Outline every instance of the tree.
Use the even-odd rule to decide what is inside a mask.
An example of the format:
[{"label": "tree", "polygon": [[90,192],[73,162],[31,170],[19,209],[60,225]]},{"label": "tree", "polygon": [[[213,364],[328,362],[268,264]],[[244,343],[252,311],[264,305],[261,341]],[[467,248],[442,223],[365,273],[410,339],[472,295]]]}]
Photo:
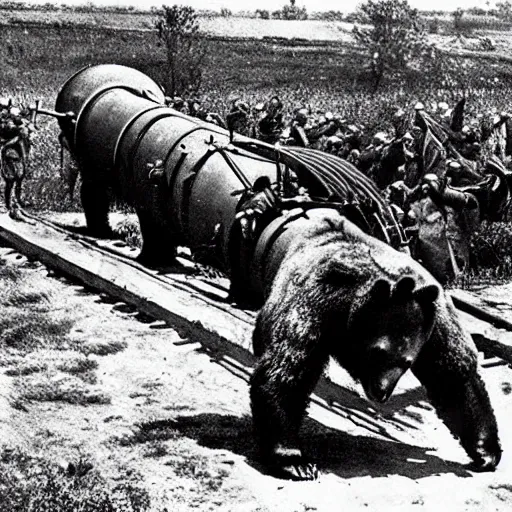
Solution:
[{"label": "tree", "polygon": [[270,12],[267,10],[258,9],[255,11],[256,17],[263,19],[270,19]]},{"label": "tree", "polygon": [[297,7],[295,0],[290,0],[290,5],[286,4],[281,10],[275,11],[272,13],[272,17],[276,19],[293,20],[304,20],[308,18],[307,11],[305,7]]},{"label": "tree", "polygon": [[353,31],[356,40],[365,50],[370,59],[370,67],[373,80],[374,91],[376,91],[387,73],[396,73],[406,68],[411,61],[421,55],[425,46],[426,35],[417,10],[410,7],[407,0],[367,0],[357,8],[356,20],[369,27],[355,25]]},{"label": "tree", "polygon": [[504,1],[500,1],[496,2],[496,8],[497,16],[503,19],[507,20],[511,18],[512,16],[512,5],[510,1],[508,0],[502,0]]},{"label": "tree", "polygon": [[199,32],[198,15],[192,7],[178,5],[168,6],[163,5],[161,13],[155,24],[159,39],[165,44],[167,57],[164,81],[164,88],[168,96],[191,94],[197,94],[201,85],[206,49],[203,38]]}]

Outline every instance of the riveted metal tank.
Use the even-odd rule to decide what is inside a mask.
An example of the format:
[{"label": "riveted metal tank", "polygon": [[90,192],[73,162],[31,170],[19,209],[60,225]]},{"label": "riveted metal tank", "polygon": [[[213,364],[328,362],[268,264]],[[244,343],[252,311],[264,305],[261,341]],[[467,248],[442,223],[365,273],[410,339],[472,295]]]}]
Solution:
[{"label": "riveted metal tank", "polygon": [[[150,78],[134,69],[117,65],[100,65],[83,69],[71,77],[63,86],[57,97],[56,112],[71,114],[59,122],[71,150],[80,165],[83,179],[103,185],[108,184],[124,199],[159,225],[168,225],[178,241],[193,248],[215,248],[221,256],[220,266],[228,270],[228,241],[240,196],[237,192],[248,188],[261,176],[268,176],[272,181],[276,181],[276,167],[274,162],[241,149],[226,149],[229,143],[229,133],[220,127],[180,113],[166,106],[163,92]],[[158,161],[164,162],[162,178],[154,180],[151,173]]]}]

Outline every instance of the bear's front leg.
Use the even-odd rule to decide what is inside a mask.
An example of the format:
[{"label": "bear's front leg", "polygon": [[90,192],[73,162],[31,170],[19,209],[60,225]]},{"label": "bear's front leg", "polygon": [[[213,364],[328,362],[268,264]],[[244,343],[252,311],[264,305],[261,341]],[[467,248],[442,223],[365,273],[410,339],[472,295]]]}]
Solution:
[{"label": "bear's front leg", "polygon": [[[296,480],[312,480],[317,478],[318,473],[315,465],[304,457],[299,447],[298,433],[309,402],[309,396],[317,383],[327,359],[327,355],[322,345],[315,336],[299,335],[292,326],[292,322],[287,322],[285,312],[273,327],[263,310],[258,317],[257,324],[254,334],[254,346],[259,347],[266,347],[251,378],[251,402],[254,430],[263,463],[272,474],[279,477]],[[270,336],[270,339],[260,340],[261,336]],[[272,333],[268,333],[267,328],[272,329]]]},{"label": "bear's front leg", "polygon": [[501,460],[501,451],[496,420],[484,382],[478,372],[477,353],[470,335],[463,329],[451,301],[443,299],[438,307],[434,331],[430,339],[424,347],[413,367],[413,372],[425,387],[429,397],[438,414],[461,444],[473,461],[473,469],[480,471],[493,471]]}]

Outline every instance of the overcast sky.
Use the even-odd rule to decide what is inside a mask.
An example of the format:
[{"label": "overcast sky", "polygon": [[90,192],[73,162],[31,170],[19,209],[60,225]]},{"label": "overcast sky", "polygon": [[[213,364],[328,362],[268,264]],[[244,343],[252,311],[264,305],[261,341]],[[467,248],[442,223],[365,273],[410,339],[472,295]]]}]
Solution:
[{"label": "overcast sky", "polygon": [[[95,5],[133,5],[139,7],[144,7],[179,4],[192,6],[197,9],[207,9],[220,10],[220,8],[225,7],[233,11],[263,9],[274,10],[289,2],[286,0],[259,0],[255,1],[232,0],[110,0],[92,0]],[[480,7],[486,7],[486,0],[409,0],[410,5],[421,10],[453,10],[457,8]],[[322,11],[329,10],[352,11],[361,0],[296,0],[297,5],[306,7],[308,11]],[[50,3],[73,5],[84,5],[89,0],[28,0],[28,3]],[[490,0],[491,7],[496,0]]]}]

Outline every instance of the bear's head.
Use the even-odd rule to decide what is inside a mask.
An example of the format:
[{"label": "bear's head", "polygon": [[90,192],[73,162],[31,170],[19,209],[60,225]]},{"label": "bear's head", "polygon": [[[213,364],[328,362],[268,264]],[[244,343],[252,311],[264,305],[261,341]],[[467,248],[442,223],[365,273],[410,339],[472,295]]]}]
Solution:
[{"label": "bear's head", "polygon": [[388,400],[400,378],[413,364],[421,350],[432,334],[435,317],[435,305],[439,292],[439,287],[433,284],[418,287],[414,278],[406,276],[393,283],[385,279],[377,279],[360,300],[356,300],[350,309],[348,321],[348,331],[357,361],[356,376],[360,381],[369,399],[381,403]]}]

